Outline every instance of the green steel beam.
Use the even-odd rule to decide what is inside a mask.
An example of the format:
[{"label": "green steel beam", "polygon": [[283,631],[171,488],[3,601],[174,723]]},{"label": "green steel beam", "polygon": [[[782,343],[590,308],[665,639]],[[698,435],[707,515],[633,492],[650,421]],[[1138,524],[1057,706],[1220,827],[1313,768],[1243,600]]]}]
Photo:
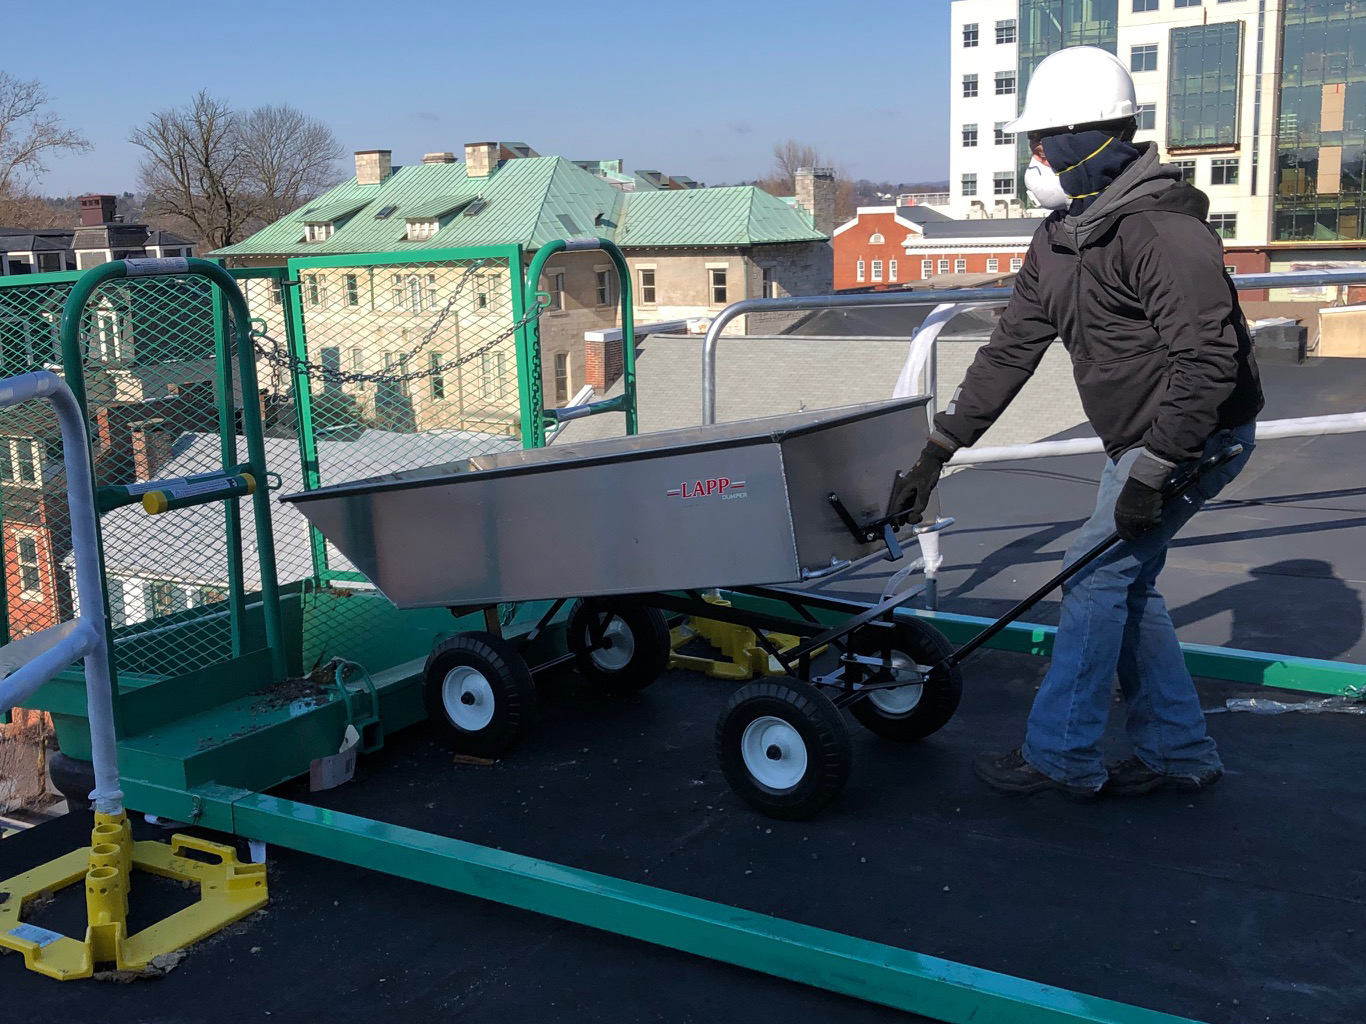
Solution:
[{"label": "green steel beam", "polygon": [[[1030,981],[657,888],[263,794],[249,794],[232,801],[232,831],[246,837],[523,909],[954,1024],[997,1021],[1017,1024],[1193,1024],[1183,1018]],[[204,793],[197,806],[205,823],[223,817],[214,794]],[[177,806],[184,810],[186,799],[177,795]]]},{"label": "green steel beam", "polygon": [[[1359,691],[1366,683],[1366,665],[1340,662],[1182,642],[1186,664],[1192,675],[1232,682],[1337,696]],[[985,645],[990,648],[1050,658],[1057,627],[1016,621]],[[915,617],[931,622],[955,644],[962,644],[992,623],[993,619],[935,611],[903,608],[896,610],[897,617]],[[783,602],[725,590],[722,595],[735,606],[790,616],[792,610]],[[821,622],[831,625],[867,606],[850,600],[844,609],[811,607],[811,611]],[[822,601],[831,601],[821,594]]]},{"label": "green steel beam", "polygon": [[[243,622],[245,618],[246,594],[244,579],[243,548],[240,511],[236,500],[222,502],[227,546],[228,600],[231,618],[231,633],[234,658],[243,654]],[[220,357],[216,361],[218,418],[220,441],[220,457],[224,468],[235,466],[239,460],[236,445],[236,416],[234,398],[232,360]],[[214,289],[212,295],[215,345],[228,352],[227,335],[229,319],[224,294],[221,289]]]}]

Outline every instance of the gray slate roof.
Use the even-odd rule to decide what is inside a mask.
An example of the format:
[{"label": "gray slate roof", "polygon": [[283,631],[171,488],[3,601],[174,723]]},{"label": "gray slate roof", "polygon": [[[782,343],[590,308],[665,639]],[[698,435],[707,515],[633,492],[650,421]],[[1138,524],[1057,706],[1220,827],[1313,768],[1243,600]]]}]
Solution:
[{"label": "gray slate roof", "polygon": [[1019,218],[995,218],[968,220],[931,221],[924,224],[923,236],[926,241],[945,239],[976,238],[1031,237],[1044,220],[1040,218]]},{"label": "gray slate roof", "polygon": [[[811,409],[827,408],[889,399],[908,353],[908,338],[851,339],[791,337],[771,339],[721,339],[717,363],[718,421],[732,421]],[[701,419],[701,336],[650,335],[637,344],[639,430],[644,433],[698,425]],[[623,432],[621,414],[605,414],[568,422],[554,442],[558,444],[618,436]],[[620,381],[607,394],[613,397],[621,392]]]},{"label": "gray slate roof", "polygon": [[[115,510],[101,519],[107,572],[112,576],[166,580],[202,586],[224,586],[228,577],[223,513],[218,502],[152,517],[136,505]],[[365,430],[355,441],[318,441],[321,478],[327,484],[370,478],[399,470],[457,461],[473,454],[521,447],[519,438],[452,430],[409,434]],[[279,502],[272,493],[272,521],[277,564],[281,582],[295,581],[312,572],[307,522],[294,506]],[[176,454],[159,475],[168,478],[204,472],[219,463],[219,439],[215,434],[184,434],[176,443]],[[267,467],[282,477],[282,494],[303,489],[298,441],[291,438],[265,438]],[[247,504],[243,517],[243,534],[246,550],[244,578],[248,591],[260,588],[260,573],[255,552],[254,529]],[[334,550],[331,567],[351,570],[349,564],[339,564]],[[239,438],[239,459],[247,459],[244,440]]]},{"label": "gray slate roof", "polygon": [[921,205],[897,207],[895,212],[898,217],[919,224],[939,223],[953,220],[949,216],[931,207]]}]

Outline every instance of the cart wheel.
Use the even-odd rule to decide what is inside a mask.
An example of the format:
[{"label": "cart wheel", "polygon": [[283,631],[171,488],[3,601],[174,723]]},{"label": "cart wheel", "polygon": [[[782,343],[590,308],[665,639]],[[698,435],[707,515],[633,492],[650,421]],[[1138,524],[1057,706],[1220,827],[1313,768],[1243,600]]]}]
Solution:
[{"label": "cart wheel", "polygon": [[[896,622],[892,627],[864,627],[850,641],[853,654],[887,657],[892,673],[911,673],[916,680],[904,686],[871,691],[851,705],[852,714],[864,727],[885,738],[904,741],[921,739],[935,732],[949,721],[958,707],[962,690],[962,675],[960,666],[947,667],[941,663],[955,651],[952,643],[940,632],[928,624],[914,619]],[[915,665],[938,666],[922,682],[915,670]]]},{"label": "cart wheel", "polygon": [[436,724],[442,741],[458,753],[493,758],[510,749],[529,725],[536,709],[536,691],[528,665],[508,641],[485,632],[466,632],[440,643],[428,658],[424,672],[424,700],[429,718]]},{"label": "cart wheel", "polygon": [[[666,620],[660,610],[632,601],[581,601],[573,606],[567,621],[567,643],[581,675],[602,692],[612,695],[621,695],[640,691],[651,684],[667,669],[671,652],[670,635]],[[597,616],[603,636],[603,645],[594,649],[591,632],[593,615]]]},{"label": "cart wheel", "polygon": [[755,809],[770,817],[798,821],[815,815],[839,794],[846,783],[853,759],[849,734],[840,714],[831,701],[812,684],[793,679],[751,682],[735,693],[717,725],[716,744],[722,771],[733,790]]}]

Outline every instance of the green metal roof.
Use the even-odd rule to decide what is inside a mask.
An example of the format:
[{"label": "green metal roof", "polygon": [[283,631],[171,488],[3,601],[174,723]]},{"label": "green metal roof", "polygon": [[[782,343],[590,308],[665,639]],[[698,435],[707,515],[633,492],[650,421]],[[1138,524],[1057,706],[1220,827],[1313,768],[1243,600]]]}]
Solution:
[{"label": "green metal roof", "polygon": [[354,212],[365,204],[364,200],[358,197],[353,197],[332,202],[322,202],[316,201],[307,205],[302,209],[301,220],[305,223],[320,223],[336,221]]},{"label": "green metal roof", "polygon": [[727,187],[656,191],[631,194],[626,217],[614,240],[623,247],[726,246],[824,240],[801,211],[795,211],[777,198],[753,186]]},{"label": "green metal roof", "polygon": [[[626,193],[559,156],[509,160],[487,178],[467,178],[464,163],[403,165],[379,185],[358,185],[354,178],[236,244],[215,251],[219,256],[293,256],[385,252],[482,245],[517,244],[533,250],[552,240],[580,235],[604,236],[624,246],[725,246],[821,240],[803,214],[753,186]],[[458,214],[430,239],[406,241],[407,219],[439,217],[478,197],[483,205],[475,215]],[[334,220],[358,210],[321,242],[305,242],[304,224],[330,218]],[[376,216],[390,206],[395,208],[384,219]]]},{"label": "green metal roof", "polygon": [[473,195],[467,195],[462,197],[443,196],[410,205],[395,212],[405,220],[438,218],[468,205],[477,197]]}]

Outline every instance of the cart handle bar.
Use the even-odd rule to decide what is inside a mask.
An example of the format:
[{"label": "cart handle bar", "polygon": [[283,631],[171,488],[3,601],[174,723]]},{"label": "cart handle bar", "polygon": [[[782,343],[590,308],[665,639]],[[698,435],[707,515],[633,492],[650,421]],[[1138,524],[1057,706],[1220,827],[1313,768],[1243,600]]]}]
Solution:
[{"label": "cart handle bar", "polygon": [[[1121,541],[1118,532],[1112,532],[1109,537],[1099,543],[1076,561],[1062,570],[1030,595],[1023,599],[998,619],[960,647],[940,664],[950,667],[960,664],[1056,588],[1075,576]],[[1206,458],[1190,470],[1172,479],[1162,491],[1164,505],[1185,495],[1209,472],[1226,464],[1241,455],[1244,449],[1241,444],[1233,444]]]}]

